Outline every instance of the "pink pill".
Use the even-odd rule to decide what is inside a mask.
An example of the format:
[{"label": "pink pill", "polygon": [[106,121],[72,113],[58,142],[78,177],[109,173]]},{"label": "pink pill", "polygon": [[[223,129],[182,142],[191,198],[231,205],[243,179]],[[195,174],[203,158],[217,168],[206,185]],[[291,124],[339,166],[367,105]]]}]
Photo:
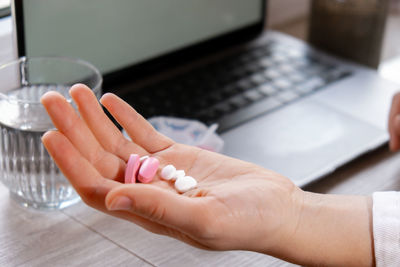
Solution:
[{"label": "pink pill", "polygon": [[140,164],[140,156],[136,154],[131,154],[129,158],[125,172],[125,183],[127,184],[136,182],[136,178]]},{"label": "pink pill", "polygon": [[139,170],[138,180],[143,183],[150,183],[155,175],[158,169],[159,165],[159,160],[153,157],[151,157],[149,158],[144,160]]}]

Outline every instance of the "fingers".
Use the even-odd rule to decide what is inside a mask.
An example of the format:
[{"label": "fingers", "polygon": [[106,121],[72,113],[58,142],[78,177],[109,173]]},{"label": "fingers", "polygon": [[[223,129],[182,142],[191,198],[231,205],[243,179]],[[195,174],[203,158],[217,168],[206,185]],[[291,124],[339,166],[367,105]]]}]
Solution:
[{"label": "fingers", "polygon": [[93,134],[105,150],[127,161],[128,161],[130,154],[135,153],[141,155],[147,154],[147,152],[142,148],[126,139],[118,128],[114,125],[103,111],[102,107],[98,103],[97,99],[92,90],[84,85],[79,84],[72,87],[70,91],[70,94],[77,105],[81,116],[82,117]]},{"label": "fingers", "polygon": [[173,141],[165,136],[159,133],[139,114],[128,104],[124,101],[115,95],[108,93],[103,96],[100,101],[107,109],[112,115],[127,132],[130,137],[131,137],[132,141],[145,149],[150,153],[155,153],[165,149],[172,145]]},{"label": "fingers", "polygon": [[105,206],[105,200],[109,191],[120,186],[120,183],[102,177],[96,169],[81,155],[64,135],[55,131],[51,131],[44,134],[42,138],[42,141],[49,153],[53,158],[57,165],[70,182],[85,203],[92,207],[115,216],[129,220],[152,232],[160,234],[168,234],[169,230],[164,226],[144,218],[137,215],[128,214],[125,212],[110,212]]},{"label": "fingers", "polygon": [[[58,130],[66,136],[69,140],[89,162],[93,164],[98,171],[105,177],[108,177],[114,179],[122,177],[125,167],[125,162],[118,157],[104,150],[90,130],[84,122],[80,118],[73,108],[65,99],[65,98],[58,93],[54,92],[48,92],[42,97],[41,101]],[[88,108],[92,108],[92,102]]]},{"label": "fingers", "polygon": [[62,134],[56,131],[51,131],[44,134],[42,138],[42,142],[62,172],[68,179],[78,193],[87,204],[96,208],[104,210],[104,201],[107,193],[112,189],[120,185],[120,183],[103,178],[99,172],[85,159],[68,139]]},{"label": "fingers", "polygon": [[178,229],[186,233],[195,233],[199,231],[198,227],[207,223],[201,220],[204,211],[199,203],[199,199],[183,196],[171,191],[151,185],[141,184],[134,184],[136,185],[125,186],[117,188],[109,192],[106,198],[106,205],[109,210],[126,210],[157,223],[173,228]]},{"label": "fingers", "polygon": [[390,137],[390,148],[393,152],[399,150],[400,146],[400,93],[398,93],[393,97],[389,118],[389,125],[388,125]]}]

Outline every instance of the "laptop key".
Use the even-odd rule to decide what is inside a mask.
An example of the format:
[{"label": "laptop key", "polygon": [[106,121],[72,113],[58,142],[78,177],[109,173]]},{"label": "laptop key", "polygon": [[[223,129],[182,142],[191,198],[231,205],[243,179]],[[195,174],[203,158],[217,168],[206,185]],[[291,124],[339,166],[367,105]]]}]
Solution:
[{"label": "laptop key", "polygon": [[304,57],[304,51],[296,49],[288,48],[288,49],[287,53],[289,57],[294,58],[300,58]]},{"label": "laptop key", "polygon": [[269,68],[274,66],[275,63],[273,61],[270,57],[268,57],[261,59],[259,62],[259,64],[265,68]]},{"label": "laptop key", "polygon": [[277,79],[274,81],[274,85],[278,88],[284,90],[286,90],[292,87],[292,82],[291,84],[288,80],[281,78],[282,79]]},{"label": "laptop key", "polygon": [[233,79],[239,79],[245,76],[246,76],[247,72],[246,70],[242,68],[238,68],[238,66],[237,66],[232,70],[230,71],[230,75],[231,74]]},{"label": "laptop key", "polygon": [[240,80],[237,85],[240,90],[244,92],[245,91],[251,88],[255,87],[256,84],[249,79],[247,78],[243,78],[245,79]]},{"label": "laptop key", "polygon": [[212,108],[208,108],[207,110],[203,110],[194,115],[193,117],[197,118],[204,122],[208,122],[218,120],[216,119],[220,117],[219,114],[217,110]]},{"label": "laptop key", "polygon": [[287,59],[283,54],[279,53],[274,53],[272,56],[274,61],[277,63],[285,62]]},{"label": "laptop key", "polygon": [[257,90],[261,92],[263,94],[267,96],[269,96],[273,95],[279,91],[277,88],[268,83],[266,83],[262,85],[257,88]]},{"label": "laptop key", "polygon": [[318,75],[318,74],[323,72],[327,69],[326,68],[324,65],[317,63],[315,63],[313,64],[307,68],[306,68],[302,71],[308,75]]},{"label": "laptop key", "polygon": [[280,65],[278,69],[282,72],[285,73],[290,73],[295,71],[295,69],[289,64],[283,64],[281,65]]},{"label": "laptop key", "polygon": [[274,96],[277,99],[283,103],[285,103],[290,102],[299,97],[300,96],[290,91],[282,91],[284,92],[280,92]]},{"label": "laptop key", "polygon": [[258,72],[259,69],[261,68],[263,68],[258,65],[259,64],[252,63],[250,64],[249,64],[246,66],[245,67],[248,72],[248,74],[250,74]]},{"label": "laptop key", "polygon": [[293,60],[293,66],[294,66],[300,70],[301,69],[308,68],[311,64],[312,66],[312,60],[308,58],[304,57],[303,58],[299,58],[295,60]]},{"label": "laptop key", "polygon": [[249,101],[244,97],[242,96],[244,95],[238,95],[234,97],[233,97],[228,100],[231,104],[237,108],[240,108],[245,106],[249,104]]},{"label": "laptop key", "polygon": [[281,75],[281,74],[272,68],[265,70],[264,73],[265,77],[272,80],[277,78],[282,76]]},{"label": "laptop key", "polygon": [[215,110],[219,113],[225,114],[228,113],[234,109],[234,107],[227,101],[220,103],[214,106],[213,109]]},{"label": "laptop key", "polygon": [[260,93],[257,89],[251,89],[253,90],[249,90],[243,93],[243,96],[251,102],[255,102],[260,100],[260,99],[264,98],[264,95]]},{"label": "laptop key", "polygon": [[215,91],[217,90],[211,92],[208,94],[209,98],[213,101],[211,102],[219,102],[224,99],[224,96],[222,92],[220,91]]},{"label": "laptop key", "polygon": [[258,58],[263,56],[270,51],[266,51],[262,49],[255,49],[253,53],[252,53],[256,59],[257,58]]},{"label": "laptop key", "polygon": [[299,83],[302,82],[307,79],[304,75],[298,72],[294,72],[294,73],[288,75],[288,79],[289,79],[295,83]]},{"label": "laptop key", "polygon": [[235,84],[230,84],[225,86],[224,86],[220,88],[221,92],[227,96],[233,96],[242,92],[242,90]]},{"label": "laptop key", "polygon": [[311,92],[324,85],[325,85],[325,81],[322,78],[318,77],[312,77],[312,78],[303,83],[296,86],[295,87],[296,92],[300,93],[301,94],[307,94]]},{"label": "laptop key", "polygon": [[258,85],[259,84],[261,84],[265,82],[266,81],[266,77],[263,75],[259,73],[255,74],[250,77],[250,80],[254,83]]}]

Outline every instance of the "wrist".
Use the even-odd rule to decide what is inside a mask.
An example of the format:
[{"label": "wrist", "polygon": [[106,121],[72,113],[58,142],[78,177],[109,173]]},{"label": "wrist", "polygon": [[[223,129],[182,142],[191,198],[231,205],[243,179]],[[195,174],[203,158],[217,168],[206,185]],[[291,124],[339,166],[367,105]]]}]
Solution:
[{"label": "wrist", "polygon": [[351,266],[370,266],[374,265],[372,229],[372,201],[371,197],[361,196],[351,196],[325,195],[306,192],[302,192],[296,203],[298,212],[293,221],[288,223],[292,226],[287,238],[282,243],[281,247],[277,246],[276,256],[300,264],[308,265]]}]

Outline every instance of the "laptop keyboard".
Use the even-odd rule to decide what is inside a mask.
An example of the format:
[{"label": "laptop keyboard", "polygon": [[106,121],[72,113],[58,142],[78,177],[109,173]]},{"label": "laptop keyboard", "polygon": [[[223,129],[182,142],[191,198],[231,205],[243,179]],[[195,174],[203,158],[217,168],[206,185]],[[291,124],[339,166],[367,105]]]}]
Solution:
[{"label": "laptop keyboard", "polygon": [[271,41],[264,45],[241,52],[193,70],[187,73],[138,89],[126,96],[121,96],[127,101],[146,118],[157,116],[171,116],[201,120],[206,124],[219,123],[219,131],[224,131],[258,116],[275,110],[327,86],[351,74],[350,72],[341,67],[319,60],[301,50]]}]

